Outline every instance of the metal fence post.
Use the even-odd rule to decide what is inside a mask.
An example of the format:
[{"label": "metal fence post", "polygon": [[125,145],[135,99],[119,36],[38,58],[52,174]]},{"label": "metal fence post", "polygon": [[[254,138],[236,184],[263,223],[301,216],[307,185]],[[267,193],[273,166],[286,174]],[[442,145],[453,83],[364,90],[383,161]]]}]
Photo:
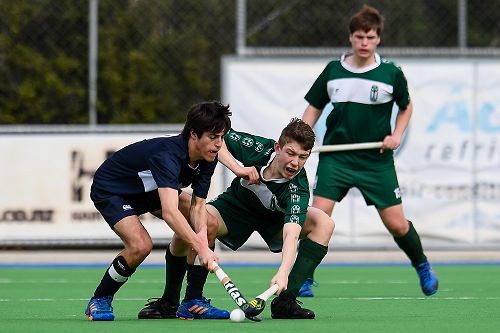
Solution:
[{"label": "metal fence post", "polygon": [[88,101],[89,125],[92,127],[97,124],[97,114],[96,110],[97,92],[97,59],[98,37],[97,33],[98,25],[98,0],[89,0],[89,53],[88,66],[89,64]]}]

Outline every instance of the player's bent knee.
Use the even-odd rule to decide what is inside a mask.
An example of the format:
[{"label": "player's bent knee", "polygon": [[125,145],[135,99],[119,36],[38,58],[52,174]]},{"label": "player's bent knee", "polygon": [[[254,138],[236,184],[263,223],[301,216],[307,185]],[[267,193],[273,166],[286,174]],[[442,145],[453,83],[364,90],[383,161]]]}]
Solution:
[{"label": "player's bent knee", "polygon": [[408,233],[409,227],[409,225],[407,221],[405,219],[404,222],[396,223],[392,223],[387,225],[387,227],[392,236],[396,237],[400,237],[404,236]]},{"label": "player's bent knee", "polygon": [[310,211],[311,215],[314,225],[315,228],[321,229],[323,233],[324,232],[331,235],[333,232],[335,228],[335,223],[331,217],[329,216],[324,212],[316,208],[312,207],[310,207]]},{"label": "player's bent knee", "polygon": [[177,235],[178,234],[174,234],[170,243],[169,246],[171,254],[178,257],[185,256],[190,252],[191,246]]},{"label": "player's bent knee", "polygon": [[318,215],[316,219],[315,228],[315,233],[318,234],[320,239],[321,239],[321,243],[328,243],[332,236],[334,231],[335,225],[334,221],[325,213],[321,211]]},{"label": "player's bent knee", "polygon": [[183,215],[188,221],[190,217],[190,210],[191,206],[192,196],[185,192],[181,192],[181,193],[178,198],[179,199],[178,206],[179,209]]},{"label": "player's bent knee", "polygon": [[324,239],[327,243],[331,238],[333,234],[335,226],[335,224],[333,220],[329,218],[327,221],[322,221],[321,225],[319,229],[324,238]]},{"label": "player's bent knee", "polygon": [[330,217],[327,222],[328,223],[323,224],[323,226],[325,233],[327,233],[331,236],[333,234],[335,227],[335,223],[332,218],[331,220]]},{"label": "player's bent knee", "polygon": [[153,246],[151,239],[146,239],[148,240],[143,240],[135,244],[128,248],[128,250],[131,254],[134,257],[141,261],[144,259],[151,253]]},{"label": "player's bent knee", "polygon": [[219,227],[217,219],[210,214],[208,214],[207,225],[207,235],[209,242],[214,242],[217,236],[218,228]]},{"label": "player's bent knee", "polygon": [[407,229],[401,227],[397,227],[395,228],[391,228],[390,231],[391,235],[395,237],[402,237],[406,235],[407,231]]}]

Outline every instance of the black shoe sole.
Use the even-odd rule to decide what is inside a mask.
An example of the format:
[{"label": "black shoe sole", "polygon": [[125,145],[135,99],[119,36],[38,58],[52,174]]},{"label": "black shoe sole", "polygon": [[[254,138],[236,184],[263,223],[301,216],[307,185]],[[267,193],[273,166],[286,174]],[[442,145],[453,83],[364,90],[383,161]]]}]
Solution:
[{"label": "black shoe sole", "polygon": [[177,318],[175,313],[171,315],[164,315],[156,313],[157,314],[151,314],[139,313],[138,315],[138,319],[173,319]]},{"label": "black shoe sole", "polygon": [[314,314],[311,316],[289,316],[281,315],[271,314],[272,319],[315,319],[315,315]]}]

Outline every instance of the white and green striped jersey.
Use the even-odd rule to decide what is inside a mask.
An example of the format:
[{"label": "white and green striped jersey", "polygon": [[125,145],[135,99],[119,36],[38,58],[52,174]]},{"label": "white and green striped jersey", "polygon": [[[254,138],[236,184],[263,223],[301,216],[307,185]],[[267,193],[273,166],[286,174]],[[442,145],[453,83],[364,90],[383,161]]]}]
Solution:
[{"label": "white and green striped jersey", "polygon": [[[224,194],[225,200],[235,200],[245,205],[245,212],[240,213],[254,216],[260,225],[279,219],[285,223],[296,223],[303,226],[305,220],[310,197],[309,185],[305,169],[300,170],[292,179],[281,178],[277,179],[265,179],[262,171],[274,160],[274,140],[241,132],[237,132],[231,129],[225,136],[226,145],[233,156],[245,166],[255,166],[260,175],[260,184],[249,185],[247,180],[236,177]],[[231,199],[225,194],[231,194]]]},{"label": "white and green striped jersey", "polygon": [[[394,103],[401,109],[406,109],[410,101],[408,90],[407,81],[401,69],[392,62],[375,54],[376,62],[372,65],[361,69],[355,68],[346,63],[345,54],[339,59],[329,62],[307,93],[305,99],[313,106],[321,110],[330,102],[334,108],[328,116],[326,122],[326,130],[323,140],[324,145],[356,143],[382,141],[386,135],[391,135],[391,116]],[[348,165],[373,162],[392,162],[392,151],[387,151],[381,157],[377,149],[332,154],[332,158]]]}]

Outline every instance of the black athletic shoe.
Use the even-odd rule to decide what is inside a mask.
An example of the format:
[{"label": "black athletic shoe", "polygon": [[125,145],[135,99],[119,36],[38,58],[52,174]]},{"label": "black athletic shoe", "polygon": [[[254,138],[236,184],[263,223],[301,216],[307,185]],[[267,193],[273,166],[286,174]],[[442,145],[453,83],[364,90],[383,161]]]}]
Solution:
[{"label": "black athletic shoe", "polygon": [[172,304],[168,301],[160,298],[153,298],[149,299],[148,298],[148,302],[145,306],[138,314],[138,319],[161,319],[176,318],[176,312],[178,308],[179,304]]},{"label": "black athletic shoe", "polygon": [[271,315],[273,319],[314,319],[315,315],[313,311],[300,307],[301,302],[296,299],[285,296],[279,296],[274,298],[271,304]]}]

